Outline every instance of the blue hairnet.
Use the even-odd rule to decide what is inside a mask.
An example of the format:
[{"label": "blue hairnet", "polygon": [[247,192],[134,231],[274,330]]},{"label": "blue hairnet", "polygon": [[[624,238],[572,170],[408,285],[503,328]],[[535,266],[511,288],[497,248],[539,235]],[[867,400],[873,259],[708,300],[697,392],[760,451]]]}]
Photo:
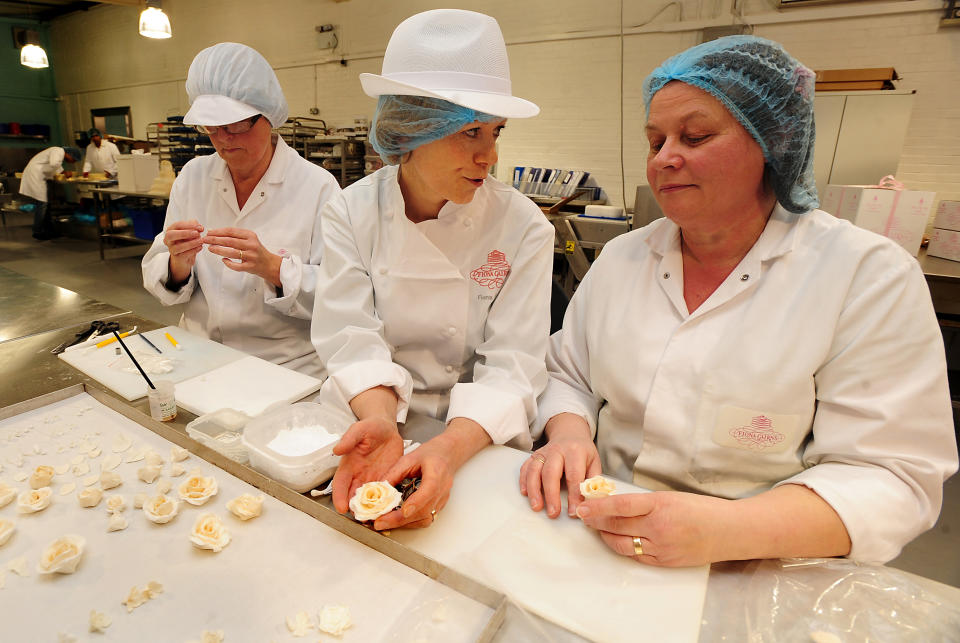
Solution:
[{"label": "blue hairnet", "polygon": [[199,52],[193,60],[188,71],[186,89],[190,103],[194,104],[199,96],[210,95],[225,96],[256,109],[266,117],[273,127],[279,127],[286,121],[288,114],[288,105],[275,73],[264,57],[253,48],[238,43],[226,42],[214,45]]},{"label": "blue hairnet", "polygon": [[89,138],[93,138],[95,136],[99,136],[103,137],[99,129],[95,128],[90,128],[87,133]]},{"label": "blue hairnet", "polygon": [[83,154],[79,148],[75,147],[68,146],[63,148],[65,153],[73,157],[75,161],[81,161]]},{"label": "blue hairnet", "polygon": [[393,165],[399,164],[402,157],[407,153],[424,144],[438,140],[456,132],[469,123],[478,122],[492,122],[504,118],[457,105],[441,99],[406,95],[381,95],[378,99],[378,104],[371,127],[370,142],[386,163]]},{"label": "blue hairnet", "polygon": [[728,36],[693,47],[666,60],[645,79],[643,88],[645,104],[648,112],[653,95],[668,83],[675,80],[700,88],[718,99],[752,136],[761,147],[777,199],[790,212],[803,213],[819,206],[813,170],[813,157],[815,134],[813,101],[815,74],[788,54],[778,43],[754,36]]}]

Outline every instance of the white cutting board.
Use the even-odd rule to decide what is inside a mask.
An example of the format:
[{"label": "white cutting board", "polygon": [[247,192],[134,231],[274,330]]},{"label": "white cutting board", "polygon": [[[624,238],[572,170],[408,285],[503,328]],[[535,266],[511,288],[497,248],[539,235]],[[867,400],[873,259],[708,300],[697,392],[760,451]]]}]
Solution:
[{"label": "white cutting board", "polygon": [[[661,568],[640,564],[607,548],[598,535],[579,520],[567,518],[565,510],[553,521],[542,512],[531,512],[527,499],[519,494],[518,477],[521,464],[530,454],[501,446],[489,446],[471,459],[457,474],[449,500],[429,529],[393,530],[390,537],[507,595],[521,606],[590,640],[609,642],[646,641],[694,643],[698,639],[709,570],[708,566],[689,568]],[[640,490],[618,480],[618,493]]]},{"label": "white cutting board", "polygon": [[[147,374],[152,379],[164,379],[177,383],[245,357],[245,353],[209,339],[194,335],[178,327],[169,326],[142,333],[161,351],[160,355],[137,335],[129,335],[123,341],[139,361],[153,359],[161,355],[173,361],[173,371],[165,374]],[[120,344],[115,342],[101,348],[91,347],[60,353],[59,358],[128,400],[143,398],[147,393],[148,386],[122,347],[120,356],[115,353]],[[178,350],[165,338],[165,333],[170,333],[180,344],[182,350]],[[134,372],[126,372],[127,367]]]},{"label": "white cutting board", "polygon": [[273,404],[294,402],[319,389],[323,381],[253,356],[244,356],[243,358],[176,384],[175,395],[178,406],[199,415],[230,407],[254,418]]}]

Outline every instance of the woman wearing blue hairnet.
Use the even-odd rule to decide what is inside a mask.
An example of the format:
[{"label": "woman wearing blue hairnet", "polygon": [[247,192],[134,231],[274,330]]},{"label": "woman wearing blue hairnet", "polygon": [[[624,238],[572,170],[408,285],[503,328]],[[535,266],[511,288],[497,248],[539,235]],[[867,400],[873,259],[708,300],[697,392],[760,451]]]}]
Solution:
[{"label": "woman wearing blue hairnet", "polygon": [[[540,403],[538,424],[549,440],[524,463],[519,484],[533,509],[559,516],[561,478],[566,478],[569,516],[578,516],[616,552],[652,565],[681,566],[751,558],[845,556],[862,561],[885,562],[938,519],[944,479],[958,469],[943,346],[925,282],[916,260],[892,242],[819,210],[812,174],[814,75],[775,43],[753,36],[735,36],[700,45],[667,60],[645,80],[648,181],[666,217],[609,243],[580,286],[548,351],[549,383]],[[583,500],[578,483],[602,471],[654,491]]]},{"label": "woman wearing blue hairnet", "polygon": [[198,52],[189,69],[186,87],[191,106],[183,121],[209,136],[217,154],[195,158],[186,164],[172,186],[164,228],[142,260],[143,286],[165,305],[187,303],[179,326],[268,361],[314,376],[322,369],[310,341],[310,321],[321,247],[319,213],[326,201],[341,190],[331,174],[300,156],[271,130],[285,123],[289,109],[276,76],[268,62],[254,49],[238,43],[221,43]]},{"label": "woman wearing blue hairnet", "polygon": [[[511,94],[506,48],[496,20],[470,11],[438,10],[415,15],[397,27],[386,50],[382,75],[361,74],[364,92],[379,99],[369,139],[389,165],[349,187],[323,211],[324,256],[312,327],[313,342],[329,376],[320,394],[349,405],[358,418],[334,451],[343,458],[332,483],[335,508],[344,513],[356,487],[366,482],[385,479],[395,484],[407,477],[422,476],[422,485],[400,508],[376,520],[376,529],[430,526],[446,502],[456,469],[487,444],[511,442],[530,448],[529,424],[536,415],[536,399],[546,382],[545,358],[554,230],[530,200],[488,175],[497,158],[496,142],[507,119],[534,116],[540,108]],[[401,437],[425,442],[405,456]]]}]

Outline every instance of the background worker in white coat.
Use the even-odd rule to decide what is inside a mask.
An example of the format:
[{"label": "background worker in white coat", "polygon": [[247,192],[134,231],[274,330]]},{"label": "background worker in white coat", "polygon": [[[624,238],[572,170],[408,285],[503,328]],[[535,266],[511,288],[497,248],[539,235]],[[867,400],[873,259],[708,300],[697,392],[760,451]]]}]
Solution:
[{"label": "background worker in white coat", "polygon": [[[926,285],[917,261],[893,242],[819,210],[811,163],[814,143],[814,74],[773,42],[752,36],[734,36],[699,45],[666,61],[644,81],[649,146],[647,178],[666,217],[609,243],[574,295],[561,329],[552,337],[548,360],[550,382],[539,403],[548,441],[522,467],[520,485],[533,509],[559,515],[561,477],[567,478],[568,508],[617,552],[650,564],[676,566],[758,558],[847,556],[858,561],[881,562],[894,558],[905,544],[935,523],[941,507],[943,481],[958,468],[943,344]],[[581,501],[579,482],[602,471],[654,491]]]},{"label": "background worker in white coat", "polygon": [[[422,486],[401,507],[374,522],[376,529],[429,526],[447,500],[456,469],[490,442],[530,445],[529,425],[536,413],[536,397],[544,387],[554,229],[527,197],[487,175],[497,159],[495,143],[508,117],[531,117],[539,112],[537,105],[512,96],[506,50],[498,23],[486,15],[461,10],[434,10],[411,17],[397,27],[386,50],[382,75],[361,74],[364,92],[379,99],[370,137],[375,148],[389,165],[344,190],[323,212],[324,249],[311,336],[329,376],[321,392],[349,405],[358,418],[334,451],[343,457],[333,481],[333,504],[343,513],[356,486],[369,481],[422,476]],[[425,435],[414,435],[407,413],[435,417]],[[425,442],[404,457],[401,436]]]},{"label": "background worker in white coat", "polygon": [[238,43],[220,43],[200,52],[191,63],[185,88],[192,104],[183,121],[208,134],[218,153],[190,160],[173,183],[163,232],[157,236],[142,262],[144,287],[166,305],[187,303],[180,327],[259,357],[313,376],[321,370],[310,340],[310,326],[320,251],[319,211],[340,188],[330,173],[302,158],[270,130],[284,123],[289,110],[278,81],[268,62],[257,51]]},{"label": "background worker in white coat", "polygon": [[48,180],[61,173],[68,177],[73,173],[63,171],[63,162],[74,163],[81,157],[78,148],[64,148],[55,146],[43,150],[31,158],[22,173],[19,191],[22,195],[30,198],[34,206],[34,220],[32,234],[35,239],[44,240],[52,238],[56,233],[48,216],[47,210],[48,198]]},{"label": "background worker in white coat", "polygon": [[118,174],[118,164],[117,160],[120,154],[118,147],[111,141],[103,139],[100,131],[96,128],[91,128],[88,132],[90,142],[86,148],[83,165],[83,176],[87,178],[90,172],[103,172],[107,178],[116,178]]}]

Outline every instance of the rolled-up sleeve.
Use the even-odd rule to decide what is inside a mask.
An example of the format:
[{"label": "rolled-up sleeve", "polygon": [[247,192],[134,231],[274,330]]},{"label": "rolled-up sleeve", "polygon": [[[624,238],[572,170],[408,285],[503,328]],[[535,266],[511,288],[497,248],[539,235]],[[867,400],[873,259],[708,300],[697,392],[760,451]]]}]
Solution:
[{"label": "rolled-up sleeve", "polygon": [[502,444],[512,440],[520,446],[530,446],[530,425],[537,416],[537,399],[547,383],[545,360],[549,332],[552,259],[554,243],[554,228],[537,212],[533,223],[526,231],[506,281],[491,306],[484,328],[484,339],[476,348],[478,359],[474,365],[473,382],[455,384],[451,393],[447,422],[456,417],[465,417],[478,423],[486,430],[495,444]]},{"label": "rolled-up sleeve", "polygon": [[[188,281],[178,291],[172,291],[166,287],[169,276],[169,250],[163,241],[164,232],[160,232],[155,238],[151,246],[143,258],[141,264],[144,288],[160,301],[164,305],[169,306],[183,303],[189,300],[197,286],[196,272],[192,270]],[[185,214],[182,208],[181,195],[183,188],[183,179],[177,178],[172,187],[164,224],[164,231],[174,223],[183,219]]]},{"label": "rolled-up sleeve", "polygon": [[351,215],[343,195],[337,195],[328,202],[321,214],[323,234],[323,259],[320,263],[311,326],[311,339],[328,375],[324,388],[333,390],[346,402],[366,390],[380,385],[392,387],[398,396],[397,422],[405,421],[413,386],[409,372],[393,362],[391,348],[384,339],[382,322],[375,311],[373,284],[367,266],[360,252],[354,230],[365,228],[351,221]]},{"label": "rolled-up sleeve", "polygon": [[957,456],[942,340],[922,272],[910,257],[882,270],[861,270],[860,280],[868,284],[845,306],[836,329],[830,354],[815,376],[818,400],[812,435],[803,455],[806,470],[779,483],[806,485],[830,504],[844,523],[852,543],[849,558],[865,562],[885,562],[897,556],[905,544],[934,525],[941,508],[943,481],[957,470]]}]

